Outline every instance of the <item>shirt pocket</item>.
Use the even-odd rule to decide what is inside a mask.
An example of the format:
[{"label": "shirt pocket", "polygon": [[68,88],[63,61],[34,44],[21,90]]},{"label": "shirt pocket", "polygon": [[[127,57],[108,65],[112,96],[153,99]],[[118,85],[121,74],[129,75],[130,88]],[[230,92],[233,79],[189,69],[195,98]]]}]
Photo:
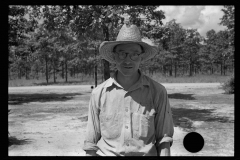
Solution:
[{"label": "shirt pocket", "polygon": [[120,114],[116,113],[115,114],[109,115],[104,114],[100,114],[100,121],[101,131],[101,135],[105,138],[109,139],[113,139],[118,138],[121,134],[122,124],[121,120],[122,122],[122,116]]},{"label": "shirt pocket", "polygon": [[132,123],[133,133],[133,137],[137,139],[145,138],[151,136],[153,133],[154,135],[155,130],[154,125],[154,115],[146,115],[137,113],[133,113],[132,116]]}]

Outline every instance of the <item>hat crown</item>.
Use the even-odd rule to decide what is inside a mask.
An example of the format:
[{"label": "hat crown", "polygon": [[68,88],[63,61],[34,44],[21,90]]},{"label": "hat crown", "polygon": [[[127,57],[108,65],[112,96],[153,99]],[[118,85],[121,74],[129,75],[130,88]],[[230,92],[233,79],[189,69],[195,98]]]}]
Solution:
[{"label": "hat crown", "polygon": [[127,26],[125,23],[120,30],[117,37],[116,41],[132,41],[141,42],[141,35],[140,31],[136,25],[133,25]]}]

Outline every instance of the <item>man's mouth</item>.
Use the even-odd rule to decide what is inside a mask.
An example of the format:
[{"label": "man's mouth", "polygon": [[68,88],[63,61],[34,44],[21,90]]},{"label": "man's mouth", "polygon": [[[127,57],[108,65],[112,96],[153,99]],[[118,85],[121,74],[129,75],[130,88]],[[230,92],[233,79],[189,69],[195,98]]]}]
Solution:
[{"label": "man's mouth", "polygon": [[134,67],[128,66],[124,66],[124,68],[129,69],[133,68]]}]

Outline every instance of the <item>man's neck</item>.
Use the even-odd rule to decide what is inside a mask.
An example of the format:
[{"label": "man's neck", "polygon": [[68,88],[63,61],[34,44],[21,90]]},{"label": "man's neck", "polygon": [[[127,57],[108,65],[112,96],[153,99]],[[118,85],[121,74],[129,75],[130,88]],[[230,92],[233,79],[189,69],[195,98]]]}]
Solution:
[{"label": "man's neck", "polygon": [[116,75],[117,81],[125,90],[127,90],[139,79],[140,75],[138,71],[134,74],[131,76],[125,76],[120,73],[122,72],[117,71],[117,77]]}]

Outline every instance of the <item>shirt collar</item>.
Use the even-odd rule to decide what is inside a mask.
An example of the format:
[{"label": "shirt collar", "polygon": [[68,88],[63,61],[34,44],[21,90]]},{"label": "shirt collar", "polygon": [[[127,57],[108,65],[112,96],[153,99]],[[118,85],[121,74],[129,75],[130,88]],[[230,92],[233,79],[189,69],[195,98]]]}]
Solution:
[{"label": "shirt collar", "polygon": [[[140,77],[138,81],[129,89],[133,90],[131,89],[132,87],[136,88],[141,87],[145,85],[145,86],[149,86],[150,85],[145,76],[140,70],[137,71],[140,73]],[[112,86],[114,84],[120,87],[121,88],[122,88],[121,86],[117,81],[117,72],[119,71],[116,71],[113,75],[113,77],[112,75],[108,81],[105,86],[106,88]]]}]

